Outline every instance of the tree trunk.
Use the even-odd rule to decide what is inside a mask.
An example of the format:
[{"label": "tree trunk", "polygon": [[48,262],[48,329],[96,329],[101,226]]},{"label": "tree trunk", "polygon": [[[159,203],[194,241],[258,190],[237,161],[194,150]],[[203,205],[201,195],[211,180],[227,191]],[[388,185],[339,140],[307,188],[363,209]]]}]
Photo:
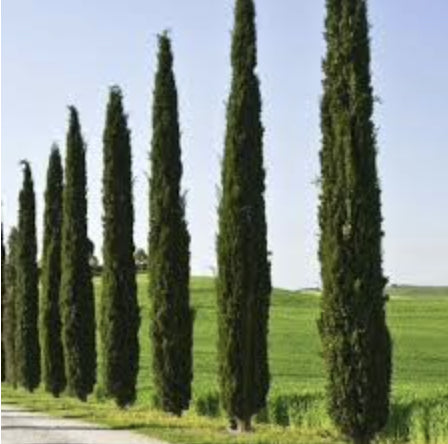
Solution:
[{"label": "tree trunk", "polygon": [[237,429],[238,433],[248,433],[252,431],[251,420],[250,416],[249,418],[239,419],[241,418],[236,418]]}]

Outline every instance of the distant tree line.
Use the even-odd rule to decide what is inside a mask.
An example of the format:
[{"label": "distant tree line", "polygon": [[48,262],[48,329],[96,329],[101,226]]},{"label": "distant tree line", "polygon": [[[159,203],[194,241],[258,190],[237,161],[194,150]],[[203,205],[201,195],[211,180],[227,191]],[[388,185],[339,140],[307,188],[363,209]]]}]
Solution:
[{"label": "distant tree line", "polygon": [[[182,155],[177,91],[170,35],[159,35],[157,67],[154,81],[150,159],[148,251],[135,248],[133,237],[134,218],[131,137],[121,89],[116,86],[110,88],[103,135],[102,218],[103,223],[102,264],[97,259],[93,242],[88,238],[86,149],[77,108],[70,106],[64,161],[56,144],[52,147],[47,171],[40,284],[37,257],[35,193],[31,168],[27,161],[22,161],[23,184],[20,192],[17,228],[12,229],[5,249],[2,227],[2,382],[33,391],[40,385],[56,397],[64,393],[86,401],[96,386],[121,408],[135,403],[140,354],[138,337],[140,322],[136,275],[140,271],[149,275],[150,320],[154,397],[156,408],[180,416],[190,405],[192,396],[194,311],[190,302],[190,236],[186,219],[186,200],[182,188]],[[380,190],[377,171],[367,7],[366,0],[326,0],[326,51],[321,109],[322,147],[321,151],[320,250],[323,290],[319,328],[328,377],[327,394],[330,415],[341,432],[355,444],[370,443],[388,420],[391,373],[391,341],[385,319],[385,285],[381,252],[382,224]],[[217,258],[218,370],[221,400],[233,428],[245,433],[252,429],[251,419],[265,407],[270,385],[268,350],[268,331],[271,290],[271,267],[268,250],[265,194],[266,182],[263,149],[262,101],[257,69],[256,14],[254,0],[236,0],[231,56],[232,78],[227,107],[227,121],[218,210]],[[102,285],[96,312],[92,276],[101,275]]]}]

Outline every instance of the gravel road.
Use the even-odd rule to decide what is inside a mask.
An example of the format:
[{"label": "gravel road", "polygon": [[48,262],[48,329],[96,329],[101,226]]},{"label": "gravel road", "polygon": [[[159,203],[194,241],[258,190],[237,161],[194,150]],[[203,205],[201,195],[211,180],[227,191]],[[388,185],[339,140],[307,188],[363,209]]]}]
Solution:
[{"label": "gravel road", "polygon": [[1,444],[167,444],[160,441],[144,437],[134,433],[118,430],[110,430],[105,427],[82,422],[77,420],[53,418],[43,414],[32,412],[12,406],[2,405],[1,422]]}]

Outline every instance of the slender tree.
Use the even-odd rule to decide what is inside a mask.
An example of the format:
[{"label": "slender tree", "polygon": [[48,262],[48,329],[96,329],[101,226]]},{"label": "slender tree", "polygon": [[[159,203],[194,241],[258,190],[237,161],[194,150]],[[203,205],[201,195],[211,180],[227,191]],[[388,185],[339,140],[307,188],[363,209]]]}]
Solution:
[{"label": "slender tree", "polygon": [[376,165],[376,145],[375,130],[372,118],[374,102],[370,70],[370,47],[366,0],[327,0],[326,34],[327,54],[324,63],[324,94],[321,107],[323,142],[321,161],[322,189],[320,199],[320,256],[323,286],[322,311],[319,325],[328,377],[329,411],[337,427],[356,444],[368,443],[385,425],[388,419],[391,372],[391,342],[386,324],[385,307],[386,301],[381,249],[382,223],[379,184]]},{"label": "slender tree", "polygon": [[61,252],[62,218],[63,171],[61,157],[58,147],[54,145],[51,151],[47,174],[47,184],[45,196],[44,230],[42,264],[42,285],[41,289],[39,330],[41,346],[42,380],[46,391],[58,396],[64,389],[66,384],[61,332],[61,320],[59,299],[61,275]]},{"label": "slender tree", "polygon": [[106,123],[103,138],[103,159],[104,163],[103,184],[103,206],[104,210],[103,223],[103,253],[104,263],[103,267],[100,327],[102,346],[102,382],[107,395],[113,397],[120,407],[132,404],[136,398],[136,383],[139,360],[139,352],[138,333],[140,321],[137,294],[133,236],[134,216],[132,190],[132,164],[130,134],[123,108],[121,90],[117,87],[111,87],[106,116]]},{"label": "slender tree", "polygon": [[62,336],[65,372],[67,383],[67,390],[69,394],[85,401],[93,389],[96,379],[95,310],[91,270],[89,264],[89,245],[87,235],[87,185],[85,157],[86,153],[85,145],[83,140],[77,110],[73,107],[69,107],[69,127],[67,135],[67,141],[65,167],[65,184],[63,194],[63,215],[61,261],[62,265],[61,278],[61,291],[60,296],[61,304]]},{"label": "slender tree", "polygon": [[151,320],[151,333],[153,357],[153,368],[156,404],[165,411],[178,415],[188,408],[191,397],[193,312],[190,306],[189,287],[189,247],[190,239],[185,218],[185,203],[181,193],[182,166],[176,85],[172,67],[173,61],[170,39],[166,33],[159,37],[158,69],[156,73],[153,110],[153,134],[151,156],[150,200],[149,267],[149,290],[152,303]]},{"label": "slender tree", "polygon": [[35,218],[35,199],[33,179],[30,166],[27,161],[22,161],[23,171],[23,183],[19,198],[19,231],[17,265],[17,288],[15,338],[15,355],[17,374],[17,383],[32,392],[39,384],[40,380],[40,355],[38,335],[38,299],[39,295],[38,288],[37,248]]},{"label": "slender tree", "polygon": [[147,271],[148,263],[148,257],[147,253],[144,249],[140,248],[139,248],[135,251],[134,256],[134,258],[137,269],[138,272]]},{"label": "slender tree", "polygon": [[250,431],[252,416],[265,406],[270,380],[268,362],[267,340],[271,285],[267,245],[267,231],[264,196],[265,186],[265,171],[263,165],[263,129],[261,121],[261,101],[259,81],[254,71],[257,65],[255,11],[253,0],[236,0],[235,23],[232,48],[232,83],[227,112],[227,125],[222,174],[222,193],[219,206],[219,231],[217,240],[218,274],[219,379],[223,405],[229,416],[235,420],[239,431]]},{"label": "slender tree", "polygon": [[6,379],[6,373],[5,368],[6,368],[5,345],[5,331],[4,327],[5,323],[5,317],[6,299],[7,295],[5,278],[6,258],[6,254],[4,245],[3,232],[3,223],[1,226],[1,380],[3,383]]},{"label": "slender tree", "polygon": [[17,269],[18,247],[19,234],[17,228],[13,227],[10,232],[8,240],[8,253],[6,261],[6,290],[7,292],[5,304],[5,312],[4,316],[5,324],[3,329],[4,337],[5,353],[7,357],[5,365],[5,370],[6,382],[15,388],[17,384],[16,360],[15,355],[16,319],[15,312],[16,312],[17,278]]}]

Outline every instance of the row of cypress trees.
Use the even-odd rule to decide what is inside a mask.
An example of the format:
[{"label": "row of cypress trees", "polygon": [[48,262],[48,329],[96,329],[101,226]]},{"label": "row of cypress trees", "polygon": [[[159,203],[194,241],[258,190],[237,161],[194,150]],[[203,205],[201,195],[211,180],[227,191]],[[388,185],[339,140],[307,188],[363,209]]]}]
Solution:
[{"label": "row of cypress trees", "polygon": [[[6,282],[2,278],[2,313],[5,327],[2,339],[3,379],[14,386],[22,386],[32,392],[42,382],[45,389],[58,397],[63,391],[84,401],[92,392],[97,378],[96,321],[92,277],[89,261],[91,246],[87,234],[87,197],[86,152],[77,110],[70,106],[64,169],[58,146],[52,146],[49,160],[45,195],[44,230],[41,269],[41,290],[39,296],[35,218],[35,197],[30,165],[23,160],[23,182],[19,200],[19,225],[10,232],[8,259],[2,257],[2,274],[6,263]],[[154,381],[157,405],[162,409],[178,415],[188,408],[191,397],[193,322],[193,312],[189,302],[189,235],[185,218],[185,204],[181,189],[182,172],[177,98],[170,38],[164,33],[159,39],[158,68],[155,79],[151,160],[150,227],[150,252],[153,259],[149,268],[151,305]],[[137,294],[133,236],[132,162],[130,136],[121,91],[118,87],[111,87],[103,137],[103,229],[104,233],[103,252],[104,261],[98,323],[101,344],[99,362],[99,385],[107,396],[113,398],[121,408],[136,400],[136,382],[139,365],[139,349],[138,334],[140,322]],[[2,256],[5,251],[2,237]]]},{"label": "row of cypress trees", "polygon": [[[324,93],[321,106],[322,126],[320,221],[321,234],[319,254],[322,267],[323,294],[321,316],[318,323],[328,375],[329,412],[340,431],[357,444],[369,443],[388,419],[391,372],[391,342],[385,319],[385,279],[382,272],[380,191],[376,166],[376,147],[370,67],[370,47],[366,0],[327,0],[326,34],[327,54],[324,63]],[[257,55],[254,0],[237,0],[232,45],[232,82],[227,108],[227,123],[219,205],[219,229],[217,239],[218,277],[217,281],[219,382],[223,406],[238,431],[250,431],[252,416],[265,406],[270,382],[267,341],[271,287],[264,194],[265,188],[260,86],[256,73]],[[179,416],[189,405],[191,396],[193,324],[194,316],[189,297],[189,235],[185,217],[185,199],[181,192],[182,165],[176,88],[170,39],[165,33],[159,37],[159,51],[153,103],[153,136],[151,153],[149,255],[152,357],[156,405]],[[57,395],[66,387],[69,393],[85,400],[95,384],[96,367],[94,298],[88,256],[85,151],[76,109],[70,108],[64,186],[58,149],[52,149],[47,180],[40,320],[40,341],[42,349],[42,376],[46,389]],[[103,141],[104,151],[103,195],[104,263],[99,325],[101,341],[100,385],[121,407],[134,402],[139,355],[138,332],[140,321],[136,292],[133,235],[133,215],[130,134],[119,88],[110,90]],[[33,390],[39,382],[39,344],[37,340],[37,276],[33,185],[29,166],[25,161],[23,189],[20,195],[19,228],[11,233],[6,276],[10,295],[5,302],[5,345],[7,381]],[[9,319],[14,319],[16,328],[11,330]]]},{"label": "row of cypress trees", "polygon": [[[41,380],[46,390],[57,396],[67,387],[69,392],[84,400],[93,386],[95,372],[90,371],[91,387],[86,386],[87,361],[96,362],[95,349],[85,347],[87,337],[95,347],[95,331],[93,313],[93,288],[90,292],[88,301],[83,283],[92,286],[90,276],[83,282],[81,273],[82,255],[87,253],[87,227],[85,189],[85,170],[83,152],[79,154],[75,151],[83,147],[75,110],[70,108],[70,123],[67,137],[66,182],[64,187],[61,157],[56,146],[52,148],[47,175],[47,186],[45,195],[44,231],[41,276],[41,291],[39,292],[39,273],[37,263],[37,248],[35,218],[35,197],[33,180],[29,163],[23,160],[23,182],[19,197],[18,227],[11,230],[5,275],[7,291],[1,296],[4,303],[4,332],[3,339],[5,364],[5,380],[13,386],[21,386],[30,391],[36,389]],[[76,360],[82,355],[82,362],[77,367]],[[87,273],[91,272],[87,262]]]}]

